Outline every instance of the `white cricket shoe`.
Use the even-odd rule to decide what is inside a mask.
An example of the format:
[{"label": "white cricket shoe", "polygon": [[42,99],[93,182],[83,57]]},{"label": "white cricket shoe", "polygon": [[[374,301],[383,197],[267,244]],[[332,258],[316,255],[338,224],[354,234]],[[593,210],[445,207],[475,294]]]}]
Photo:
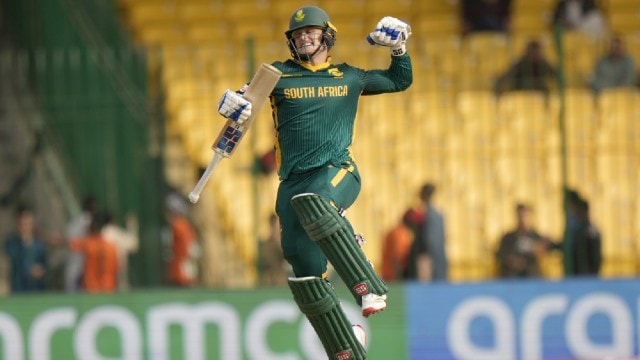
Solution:
[{"label": "white cricket shoe", "polygon": [[379,312],[383,311],[386,307],[386,303],[387,295],[379,295],[371,293],[362,296],[362,314],[364,317],[368,317]]},{"label": "white cricket shoe", "polygon": [[352,329],[354,333],[356,338],[365,349],[366,349],[367,339],[366,333],[364,329],[361,325],[357,324],[352,324]]}]

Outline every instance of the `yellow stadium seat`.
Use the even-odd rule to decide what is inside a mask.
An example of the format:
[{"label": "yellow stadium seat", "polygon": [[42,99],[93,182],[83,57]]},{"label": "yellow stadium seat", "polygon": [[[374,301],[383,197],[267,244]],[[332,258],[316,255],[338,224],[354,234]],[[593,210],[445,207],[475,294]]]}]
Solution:
[{"label": "yellow stadium seat", "polygon": [[423,15],[416,19],[415,24],[412,24],[413,31],[416,37],[422,37],[428,41],[442,36],[459,35],[461,32],[461,23],[459,14],[436,14]]},{"label": "yellow stadium seat", "polygon": [[213,0],[190,0],[188,1],[180,1],[178,5],[178,17],[185,23],[190,24],[194,22],[212,23],[219,21],[230,20],[225,14],[221,3]]},{"label": "yellow stadium seat", "polygon": [[640,126],[636,125],[640,122],[640,92],[636,89],[608,89],[601,92],[598,97],[599,131],[602,137],[603,145],[613,146],[621,150],[626,149],[630,150],[637,142],[640,135]]},{"label": "yellow stadium seat", "polygon": [[487,90],[492,88],[496,79],[509,65],[509,53],[508,40],[506,35],[497,33],[488,32],[484,33],[473,33],[466,36],[463,42],[461,61],[462,82],[461,89],[466,90]]},{"label": "yellow stadium seat", "polygon": [[541,34],[550,30],[550,20],[546,11],[534,12],[527,11],[529,12],[515,13],[511,19],[511,32],[519,34],[523,33],[528,34]]},{"label": "yellow stadium seat", "polygon": [[[367,0],[365,5],[363,7],[363,13],[365,13],[371,27],[375,27],[376,23],[384,16],[392,16],[407,21],[411,20],[409,18],[412,14],[412,2],[405,0]],[[332,0],[327,0],[331,2],[337,2]],[[360,1],[362,0],[355,0]]]},{"label": "yellow stadium seat", "polygon": [[239,21],[254,20],[265,19],[265,14],[271,13],[270,2],[261,0],[235,0],[224,2],[224,16],[228,19]]},{"label": "yellow stadium seat", "polygon": [[516,0],[512,2],[512,12],[517,13],[536,12],[545,11],[549,12],[553,11],[555,4],[555,0],[539,0],[535,1],[527,0]]},{"label": "yellow stadium seat", "polygon": [[615,32],[626,33],[636,31],[640,31],[640,5],[631,11],[627,10],[618,12],[619,11],[612,11],[609,15],[609,22],[611,29]]},{"label": "yellow stadium seat", "polygon": [[[350,0],[344,1],[324,0],[319,2],[318,6],[325,10],[333,22],[337,27],[337,22],[333,19],[339,17],[354,18],[364,18],[367,8],[374,6],[370,0],[367,4],[364,0]],[[289,11],[293,11],[293,7],[292,9]]]},{"label": "yellow stadium seat", "polygon": [[497,99],[492,91],[462,91],[457,94],[456,107],[462,121],[464,130],[479,135],[484,135],[484,139],[494,131],[497,123]]},{"label": "yellow stadium seat", "polygon": [[[572,89],[566,90],[564,95],[565,107],[564,118],[565,124],[566,138],[571,149],[577,148],[583,151],[591,150],[595,143],[595,133],[598,123],[598,117],[595,104],[595,98],[590,90],[584,88],[582,89]],[[555,114],[559,114],[560,105],[559,102],[559,97],[553,97],[552,108]]]},{"label": "yellow stadium seat", "polygon": [[602,45],[601,41],[596,40],[580,32],[566,32],[563,37],[564,64],[565,70],[565,78],[569,86],[576,87],[586,87],[588,79],[594,68],[597,57],[600,55]]},{"label": "yellow stadium seat", "polygon": [[171,22],[169,23],[159,23],[147,24],[144,26],[140,26],[136,31],[137,40],[142,42],[148,45],[152,45],[156,46],[161,45],[179,44],[185,42],[185,30],[183,26]]},{"label": "yellow stadium seat", "polygon": [[452,15],[459,16],[459,1],[441,0],[430,0],[428,1],[412,1],[412,9],[415,14],[422,14],[430,16],[433,15]]},{"label": "yellow stadium seat", "polygon": [[134,3],[125,11],[128,22],[135,28],[139,28],[139,27],[149,23],[163,23],[170,24],[178,19],[178,6],[173,2],[145,2]]}]

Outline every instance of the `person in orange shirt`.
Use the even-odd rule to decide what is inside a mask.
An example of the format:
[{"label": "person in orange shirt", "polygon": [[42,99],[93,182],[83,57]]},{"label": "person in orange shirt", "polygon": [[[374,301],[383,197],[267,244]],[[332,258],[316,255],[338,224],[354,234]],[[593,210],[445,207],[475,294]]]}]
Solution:
[{"label": "person in orange shirt", "polygon": [[408,258],[411,247],[421,223],[424,221],[424,214],[419,210],[410,207],[403,215],[401,221],[386,234],[384,239],[382,255],[382,269],[381,274],[383,279],[388,282],[403,280],[406,276],[408,263]]},{"label": "person in orange shirt", "polygon": [[181,286],[192,286],[197,282],[198,272],[197,260],[200,252],[196,231],[187,216],[188,209],[185,201],[178,194],[172,193],[167,197],[166,201],[168,221],[171,228],[171,258],[169,262],[168,273],[168,280],[172,285]]},{"label": "person in orange shirt", "polygon": [[85,258],[85,265],[83,275],[83,287],[86,292],[91,293],[109,293],[117,291],[118,277],[118,256],[116,247],[102,236],[100,230],[101,230],[100,221],[93,219],[89,227],[89,231],[87,235],[83,237],[71,239],[69,245],[72,250],[82,253]]}]

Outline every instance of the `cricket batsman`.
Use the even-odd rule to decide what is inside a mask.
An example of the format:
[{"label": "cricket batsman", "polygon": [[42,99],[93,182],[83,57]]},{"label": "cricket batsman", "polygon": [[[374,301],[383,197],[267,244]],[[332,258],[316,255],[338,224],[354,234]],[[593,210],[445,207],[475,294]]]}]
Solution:
[{"label": "cricket batsman", "polygon": [[[368,261],[350,223],[344,216],[344,211],[354,203],[361,189],[361,179],[350,150],[354,134],[354,124],[360,96],[404,91],[412,84],[412,62],[406,48],[406,41],[411,34],[410,25],[396,18],[387,16],[381,19],[366,39],[370,44],[390,48],[390,66],[386,69],[366,70],[343,63],[334,64],[329,53],[337,40],[337,30],[324,10],[315,6],[304,6],[295,10],[291,16],[285,35],[292,59],[272,63],[282,74],[270,96],[275,130],[275,148],[279,180],[276,208],[281,224],[283,254],[292,267],[295,277],[289,278],[288,283],[294,299],[317,333],[331,360],[366,359],[366,351],[355,335],[352,325],[346,317],[332,286],[326,279],[328,260],[362,307],[362,315],[367,317],[385,309],[388,289]],[[246,86],[237,91],[227,90],[218,105],[219,114],[240,124],[251,116],[251,103],[242,97]],[[387,121],[383,117],[368,120]]]}]

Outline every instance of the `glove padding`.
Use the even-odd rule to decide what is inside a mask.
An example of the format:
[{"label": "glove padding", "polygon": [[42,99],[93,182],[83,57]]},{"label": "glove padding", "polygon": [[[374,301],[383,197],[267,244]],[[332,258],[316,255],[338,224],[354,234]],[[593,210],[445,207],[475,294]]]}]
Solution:
[{"label": "glove padding", "polygon": [[393,56],[400,56],[406,53],[406,41],[411,34],[411,27],[406,23],[394,17],[386,16],[379,21],[374,31],[370,33],[367,37],[368,42],[372,45],[376,45],[380,46],[389,47]]},{"label": "glove padding", "polygon": [[227,89],[223,95],[218,105],[218,112],[226,118],[235,121],[239,124],[241,124],[248,119],[251,114],[252,104],[234,91]]}]

